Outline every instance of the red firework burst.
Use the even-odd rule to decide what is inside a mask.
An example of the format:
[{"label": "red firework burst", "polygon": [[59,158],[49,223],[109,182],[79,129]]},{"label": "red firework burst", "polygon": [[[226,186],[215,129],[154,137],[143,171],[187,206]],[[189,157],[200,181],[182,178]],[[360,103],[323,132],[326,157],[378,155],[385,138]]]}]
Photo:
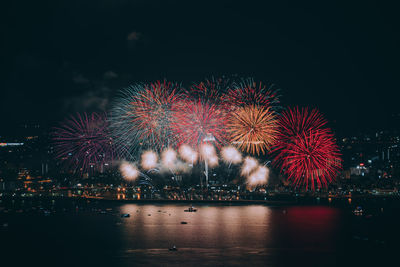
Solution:
[{"label": "red firework burst", "polygon": [[200,99],[205,102],[209,102],[214,103],[219,105],[223,104],[223,100],[222,96],[230,87],[233,83],[228,79],[223,77],[221,78],[216,78],[206,79],[206,80],[196,84],[193,84],[190,88],[190,92],[187,93],[195,99]]},{"label": "red firework burst", "polygon": [[327,187],[335,178],[338,172],[341,168],[341,158],[334,137],[329,128],[322,128],[326,123],[326,121],[319,112],[315,109],[310,112],[306,109],[301,109],[297,108],[289,109],[283,113],[280,122],[280,130],[276,147],[273,152],[276,156],[273,163],[280,166],[282,171],[295,186],[302,186],[309,187],[313,190],[316,188]]},{"label": "red firework burst", "polygon": [[298,135],[299,133],[308,132],[311,130],[317,130],[322,131],[329,132],[329,129],[323,129],[327,122],[323,117],[321,113],[316,109],[311,110],[311,111],[307,108],[301,108],[300,110],[298,106],[293,108],[289,108],[282,112],[279,123],[281,128],[280,138],[286,139],[290,139],[293,137]]},{"label": "red firework burst", "polygon": [[260,82],[258,83],[251,79],[246,79],[241,82],[237,83],[225,93],[224,97],[224,101],[228,106],[229,104],[232,108],[251,105],[264,106],[271,106],[272,108],[276,107],[279,103],[278,96],[276,92],[271,90],[264,85]]},{"label": "red firework burst", "polygon": [[181,108],[180,103],[181,96],[179,85],[164,81],[162,82],[158,81],[144,86],[141,90],[137,90],[134,98],[131,102],[131,124],[138,135],[138,139],[153,148],[159,148],[160,150],[164,147],[170,146],[172,141],[170,125],[176,112]]},{"label": "red firework burst", "polygon": [[226,122],[226,118],[223,112],[214,104],[204,103],[200,100],[194,101],[186,101],[183,108],[178,112],[172,127],[175,136],[178,140],[178,145],[187,144],[193,147],[197,147],[203,143],[210,142],[214,142],[218,146],[224,143],[227,137],[225,128]]}]

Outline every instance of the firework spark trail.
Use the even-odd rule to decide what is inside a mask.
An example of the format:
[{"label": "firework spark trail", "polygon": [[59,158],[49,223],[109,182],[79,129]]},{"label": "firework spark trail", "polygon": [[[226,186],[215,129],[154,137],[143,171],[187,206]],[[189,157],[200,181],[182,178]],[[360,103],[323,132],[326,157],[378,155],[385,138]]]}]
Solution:
[{"label": "firework spark trail", "polygon": [[95,166],[97,166],[113,160],[113,144],[108,132],[107,123],[105,115],[100,115],[96,113],[89,114],[85,113],[83,115],[79,114],[72,116],[59,125],[61,126],[55,128],[52,134],[53,138],[54,147],[56,154],[56,158],[62,159],[66,159],[75,171],[80,170],[81,173],[88,172]]},{"label": "firework spark trail", "polygon": [[228,120],[227,127],[227,131],[230,136],[231,143],[239,147],[242,151],[253,154],[264,154],[271,149],[272,145],[275,143],[278,132],[278,122],[277,115],[268,107],[260,107],[252,105],[250,106],[242,107],[232,112],[232,113]]},{"label": "firework spark trail", "polygon": [[308,190],[309,186],[313,190],[323,187],[327,188],[329,183],[331,183],[341,168],[341,160],[338,147],[332,134],[329,128],[325,128],[326,121],[317,110],[312,110],[310,113],[308,109],[301,109],[296,108],[288,110],[284,112],[280,122],[281,129],[278,137],[278,141],[273,153],[275,154],[274,165],[281,167],[281,171],[286,174],[294,186],[305,186]]}]

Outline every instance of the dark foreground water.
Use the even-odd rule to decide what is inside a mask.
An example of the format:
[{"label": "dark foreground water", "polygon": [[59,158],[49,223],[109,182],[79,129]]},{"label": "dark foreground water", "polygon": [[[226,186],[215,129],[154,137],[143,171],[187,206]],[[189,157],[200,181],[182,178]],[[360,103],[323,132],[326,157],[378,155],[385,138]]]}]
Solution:
[{"label": "dark foreground water", "polygon": [[[0,233],[1,239],[0,266],[136,266],[140,265],[159,266],[358,266],[364,265],[377,266],[391,265],[397,266],[399,257],[400,219],[396,203],[376,203],[369,208],[364,206],[364,216],[354,216],[351,211],[354,205],[337,207],[312,205],[308,206],[273,207],[265,205],[197,205],[198,211],[194,213],[183,212],[187,205],[173,204],[158,205],[76,201],[64,201],[0,200]],[[130,213],[130,218],[121,218],[121,213]],[[179,251],[168,251],[175,244]],[[188,224],[180,224],[183,220]]]}]

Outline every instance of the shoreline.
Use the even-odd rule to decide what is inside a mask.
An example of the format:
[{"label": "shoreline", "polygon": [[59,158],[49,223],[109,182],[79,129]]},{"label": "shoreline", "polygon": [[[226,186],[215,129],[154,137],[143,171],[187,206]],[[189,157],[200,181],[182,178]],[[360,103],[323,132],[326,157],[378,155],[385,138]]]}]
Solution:
[{"label": "shoreline", "polygon": [[18,196],[1,196],[0,200],[46,200],[85,201],[96,202],[94,201],[104,202],[117,203],[121,203],[148,204],[174,204],[172,203],[181,204],[189,204],[193,203],[202,204],[261,204],[282,205],[291,204],[295,204],[298,202],[295,200],[181,200],[159,199],[144,199],[140,200],[130,199],[123,199],[101,198],[96,198],[74,197],[65,197],[43,196],[24,197]]},{"label": "shoreline", "polygon": [[330,198],[306,197],[291,199],[247,200],[243,199],[239,200],[181,200],[159,199],[143,199],[139,200],[135,199],[124,199],[102,198],[71,197],[47,196],[35,196],[31,197],[11,196],[0,196],[0,200],[40,200],[79,201],[112,203],[139,204],[189,204],[204,205],[208,204],[219,205],[258,205],[281,206],[287,206],[291,205],[295,206],[310,205],[326,205],[335,206],[344,204],[349,205],[362,202],[396,202],[400,201],[399,196],[353,196],[351,202],[348,201],[349,197],[341,197],[329,199]]}]

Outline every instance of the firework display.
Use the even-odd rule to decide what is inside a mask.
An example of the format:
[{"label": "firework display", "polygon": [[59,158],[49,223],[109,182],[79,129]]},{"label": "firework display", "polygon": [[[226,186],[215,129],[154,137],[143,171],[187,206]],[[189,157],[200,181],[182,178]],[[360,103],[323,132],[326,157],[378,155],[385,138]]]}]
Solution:
[{"label": "firework display", "polygon": [[102,169],[105,164],[113,160],[113,146],[107,126],[106,116],[95,113],[89,114],[86,113],[82,114],[77,114],[67,119],[57,127],[54,129],[53,136],[54,148],[57,158],[69,164],[67,164],[72,171],[82,173],[95,171],[95,169]]},{"label": "firework display", "polygon": [[279,137],[281,140],[284,139],[287,141],[292,138],[296,137],[300,133],[308,132],[312,131],[327,132],[331,131],[327,128],[323,127],[328,123],[323,117],[321,113],[316,109],[312,109],[311,111],[307,108],[301,108],[297,107],[291,108],[286,109],[288,110],[283,111],[279,119],[280,132]]},{"label": "firework display", "polygon": [[189,98],[195,100],[199,100],[205,103],[211,103],[217,105],[221,112],[228,112],[230,105],[225,98],[226,95],[235,83],[234,80],[226,78],[216,78],[212,77],[211,79],[207,79],[198,83],[194,83],[189,89],[186,94]]},{"label": "firework display", "polygon": [[111,111],[111,127],[116,144],[122,155],[126,157],[131,156],[142,149],[153,149],[160,151],[164,148],[174,144],[175,141],[170,127],[175,115],[181,108],[180,104],[183,96],[180,86],[176,84],[165,81],[162,82],[158,81],[154,83],[144,84],[139,84],[130,87],[122,91],[120,96],[115,103],[117,103]]},{"label": "firework display", "polygon": [[276,140],[276,136],[278,132],[278,122],[277,115],[271,111],[270,107],[260,107],[252,105],[251,106],[241,107],[234,111],[227,122],[227,131],[229,131],[231,143],[237,145],[242,151],[253,154],[264,154],[271,149]]},{"label": "firework display", "polygon": [[324,128],[326,122],[320,113],[316,110],[301,109],[297,108],[287,110],[283,115],[280,121],[281,128],[279,133],[277,145],[275,149],[276,156],[274,161],[275,165],[280,166],[282,171],[295,186],[304,186],[313,190],[316,188],[327,187],[334,179],[341,167],[341,160],[338,147],[332,134],[329,128]]},{"label": "firework display", "polygon": [[[267,184],[271,170],[265,165],[272,161],[272,166],[277,167],[294,186],[314,189],[328,186],[335,178],[341,167],[341,157],[333,135],[330,129],[326,127],[327,122],[317,110],[297,107],[284,110],[280,107],[277,92],[264,84],[250,79],[233,80],[222,78],[218,79],[212,78],[193,84],[186,90],[178,84],[166,81],[139,83],[121,91],[110,111],[109,121],[103,116],[95,114],[72,117],[54,131],[54,142],[58,158],[68,160],[75,169],[84,172],[113,158],[113,147],[118,158],[122,175],[126,180],[133,181],[141,174],[138,167],[152,174],[170,172],[174,177],[177,172],[196,171],[195,164],[204,167],[207,187],[209,168],[218,168],[220,162],[227,165],[230,170],[232,164],[241,164],[239,177],[244,177],[248,186],[255,187]],[[259,160],[266,163],[260,165]]]},{"label": "firework display", "polygon": [[258,83],[253,80],[254,79],[249,78],[243,80],[239,82],[233,83],[232,87],[228,90],[224,96],[224,102],[228,105],[233,109],[239,107],[243,107],[251,105],[262,106],[270,106],[274,109],[279,109],[279,98],[276,91],[272,90],[265,85],[260,82]]},{"label": "firework display", "polygon": [[183,108],[176,113],[176,118],[172,125],[172,131],[174,132],[174,136],[178,139],[178,145],[188,144],[193,147],[198,147],[202,144],[209,142],[214,142],[218,147],[227,142],[227,138],[225,126],[226,122],[226,118],[217,105],[209,103],[204,103],[199,100],[195,101],[187,101],[183,104]]}]

